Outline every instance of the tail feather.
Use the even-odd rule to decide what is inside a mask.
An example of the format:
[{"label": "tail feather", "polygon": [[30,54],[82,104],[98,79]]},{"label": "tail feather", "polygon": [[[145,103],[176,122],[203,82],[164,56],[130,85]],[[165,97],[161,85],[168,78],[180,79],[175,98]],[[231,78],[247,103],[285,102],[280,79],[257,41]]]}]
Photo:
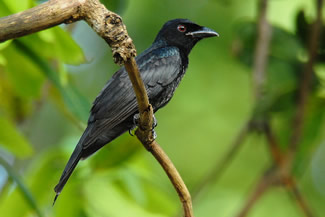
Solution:
[{"label": "tail feather", "polygon": [[62,174],[58,184],[55,186],[54,190],[56,193],[56,195],[53,202],[53,206],[55,203],[57,198],[61,192],[69,178],[77,165],[82,156],[82,146],[79,144],[78,144],[72,154]]}]

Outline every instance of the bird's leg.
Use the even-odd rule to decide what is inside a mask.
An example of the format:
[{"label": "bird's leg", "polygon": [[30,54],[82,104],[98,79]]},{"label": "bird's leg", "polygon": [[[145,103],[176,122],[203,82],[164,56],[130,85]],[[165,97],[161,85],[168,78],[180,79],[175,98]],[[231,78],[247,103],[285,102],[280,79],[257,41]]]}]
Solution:
[{"label": "bird's leg", "polygon": [[[133,135],[132,130],[133,130],[137,127],[135,126],[139,126],[140,119],[140,115],[141,114],[137,113],[133,116],[133,122],[134,126],[133,124],[132,128],[129,129],[129,134],[132,136],[134,136],[134,133]],[[157,137],[157,135],[154,129],[158,125],[157,120],[153,114],[153,120],[152,129],[153,139],[156,139]]]}]

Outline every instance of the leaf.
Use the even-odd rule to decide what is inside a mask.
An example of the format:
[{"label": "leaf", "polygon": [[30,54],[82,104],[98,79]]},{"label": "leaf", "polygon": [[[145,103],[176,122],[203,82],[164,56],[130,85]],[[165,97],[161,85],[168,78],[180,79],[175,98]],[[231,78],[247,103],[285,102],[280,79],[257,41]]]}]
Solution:
[{"label": "leaf", "polygon": [[[34,197],[19,176],[15,171],[5,160],[0,157],[0,165],[2,165],[6,170],[9,176],[12,180],[14,180],[21,192],[24,197],[24,198],[28,203],[31,208],[35,210],[35,211],[39,217],[42,217],[43,215]],[[1,212],[2,214],[4,213],[2,212]]]},{"label": "leaf", "polygon": [[49,30],[47,31],[52,31],[53,33],[54,40],[52,42],[53,47],[57,57],[64,62],[68,64],[80,64],[85,61],[85,58],[82,50],[79,46],[73,39],[70,35],[70,34],[65,31],[61,28],[60,27],[56,27]]},{"label": "leaf", "polygon": [[112,182],[108,182],[105,178],[98,176],[89,177],[84,187],[84,191],[85,197],[89,200],[86,202],[90,205],[86,208],[89,216],[99,216],[95,214],[100,212],[102,216],[130,216],[153,217],[161,217],[166,216],[158,213],[150,212],[142,207],[134,201],[130,200],[126,195],[119,191],[119,190]]},{"label": "leaf", "polygon": [[10,80],[15,91],[20,97],[27,98],[35,98],[40,96],[40,92],[44,79],[44,77],[40,69],[23,54],[12,47],[14,46],[9,46],[4,50],[3,54],[7,61],[6,65],[6,69],[5,69],[9,79]]},{"label": "leaf", "polygon": [[35,63],[54,85],[60,92],[65,104],[68,108],[70,112],[71,112],[80,120],[86,122],[89,115],[90,103],[78,90],[73,87],[71,83],[67,83],[64,85],[61,83],[60,74],[53,70],[51,66],[36,53],[26,45],[22,42],[16,39],[15,43],[19,49],[23,52]]},{"label": "leaf", "polygon": [[9,151],[17,157],[22,158],[24,158],[30,156],[33,152],[32,146],[29,143],[26,139],[21,133],[17,131],[17,129],[12,122],[5,117],[0,115],[0,124],[1,128],[0,133],[0,145],[7,149]]}]

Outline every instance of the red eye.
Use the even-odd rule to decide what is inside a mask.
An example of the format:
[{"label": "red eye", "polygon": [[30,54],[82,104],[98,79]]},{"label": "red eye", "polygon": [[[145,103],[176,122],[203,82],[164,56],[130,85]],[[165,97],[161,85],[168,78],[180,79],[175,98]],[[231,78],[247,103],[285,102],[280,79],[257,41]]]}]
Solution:
[{"label": "red eye", "polygon": [[183,25],[178,25],[177,28],[178,31],[181,32],[185,32],[186,31],[186,27]]}]

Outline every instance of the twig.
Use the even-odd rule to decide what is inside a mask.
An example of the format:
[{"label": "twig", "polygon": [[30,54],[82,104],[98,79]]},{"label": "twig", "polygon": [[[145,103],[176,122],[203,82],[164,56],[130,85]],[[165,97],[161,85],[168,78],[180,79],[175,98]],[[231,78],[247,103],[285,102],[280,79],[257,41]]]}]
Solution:
[{"label": "twig", "polygon": [[285,154],[281,152],[279,144],[269,124],[270,123],[265,123],[264,128],[264,132],[266,136],[267,141],[270,148],[271,153],[280,179],[279,181],[283,184],[287,191],[292,194],[294,198],[298,205],[307,217],[314,217],[314,216],[306,201],[303,196],[300,192],[298,188],[297,184],[292,174],[291,175],[290,164],[291,163],[288,158],[288,154]]},{"label": "twig", "polygon": [[[284,156],[284,155],[279,148],[280,146],[274,133],[271,128],[269,121],[265,121],[267,122],[263,123],[263,130],[266,137],[267,142],[270,149],[270,150],[273,160],[278,167],[283,167],[285,163]],[[288,173],[288,171],[285,172]]]},{"label": "twig", "polygon": [[313,74],[313,67],[317,54],[317,50],[320,38],[322,22],[322,14],[323,0],[317,0],[316,16],[316,20],[313,25],[310,33],[308,45],[308,50],[309,58],[306,64],[302,75],[301,80],[299,91],[299,96],[297,106],[297,110],[293,122],[293,130],[289,147],[290,147],[289,152],[291,160],[292,161],[298,145],[302,136],[302,132],[306,110],[306,105],[308,101],[310,93],[310,85]]},{"label": "twig", "polygon": [[212,183],[217,181],[225,171],[236,154],[243,143],[248,133],[250,132],[251,128],[251,121],[247,121],[241,129],[230,145],[229,144],[230,147],[228,151],[219,162],[216,163],[215,166],[205,178],[201,180],[199,184],[195,185],[198,186],[192,190],[192,196],[193,200],[196,200],[202,192],[205,189]]},{"label": "twig", "polygon": [[314,215],[311,210],[306,201],[300,192],[300,191],[295,180],[292,176],[287,176],[283,181],[286,188],[293,196],[298,205],[301,209],[305,215],[305,216],[310,217],[314,217]]},{"label": "twig", "polygon": [[27,187],[23,182],[19,176],[11,166],[1,157],[0,158],[0,165],[2,165],[7,172],[9,177],[16,183],[26,201],[30,205],[32,209],[34,209],[37,215],[37,216],[41,217],[45,217],[44,216],[37,204],[36,200],[35,199],[32,194]]},{"label": "twig", "polygon": [[259,13],[257,30],[258,29],[257,41],[254,54],[253,76],[254,82],[254,90],[256,99],[259,99],[262,94],[262,89],[263,89],[266,78],[265,74],[265,70],[268,63],[268,56],[269,48],[271,37],[271,28],[267,20],[266,13],[267,15],[267,6],[268,0],[260,0],[259,2],[259,6],[258,11]]},{"label": "twig", "polygon": [[63,23],[69,23],[83,19],[92,27],[94,31],[106,41],[112,49],[115,64],[125,64],[125,65],[134,88],[138,103],[140,116],[139,128],[135,131],[138,138],[143,144],[154,156],[159,162],[166,172],[177,192],[183,205],[184,211],[186,217],[193,217],[192,204],[190,195],[185,185],[173,164],[154,139],[152,132],[153,115],[153,111],[148,99],[145,87],[142,81],[134,58],[136,51],[132,41],[127,33],[126,28],[121,19],[118,15],[108,10],[97,0],[49,0],[49,1],[26,11],[6,17],[0,19],[0,42],[29,34]]},{"label": "twig", "polygon": [[140,123],[139,127],[135,132],[138,138],[146,148],[158,161],[165,171],[177,192],[182,203],[185,217],[193,217],[192,202],[190,194],[187,188],[178,172],[173,164],[168,157],[164,152],[159,145],[154,139],[152,130],[153,118],[153,111],[151,106],[149,103],[148,97],[137,66],[134,58],[129,58],[125,64],[126,70],[127,70],[135,92],[137,99],[139,108],[140,116]]},{"label": "twig", "polygon": [[243,217],[247,216],[248,212],[252,209],[255,204],[270,187],[277,182],[276,176],[272,168],[270,169],[272,170],[268,170],[267,173],[262,176],[262,177],[259,181],[255,189],[248,199],[243,207],[238,214],[237,217]]}]

